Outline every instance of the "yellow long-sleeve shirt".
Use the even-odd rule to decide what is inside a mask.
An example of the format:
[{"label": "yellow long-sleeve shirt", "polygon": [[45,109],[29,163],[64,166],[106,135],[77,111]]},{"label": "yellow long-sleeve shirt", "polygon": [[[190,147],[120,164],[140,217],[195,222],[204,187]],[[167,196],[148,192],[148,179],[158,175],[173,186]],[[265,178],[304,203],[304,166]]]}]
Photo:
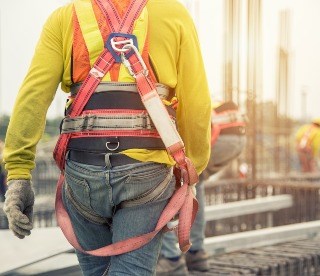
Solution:
[{"label": "yellow long-sleeve shirt", "polygon": [[[177,110],[177,123],[179,132],[185,144],[187,156],[193,161],[199,174],[206,167],[210,153],[210,126],[211,102],[202,58],[195,28],[192,19],[182,4],[175,0],[149,0],[147,5],[150,24],[150,56],[160,83],[167,85],[174,90],[179,101],[179,106]],[[4,154],[4,159],[8,173],[8,179],[31,179],[30,171],[36,166],[34,162],[36,146],[44,131],[45,121],[47,110],[53,99],[60,82],[63,91],[69,92],[71,83],[72,17],[72,3],[55,10],[45,23],[28,72],[19,91],[7,132]],[[165,151],[136,150],[132,149],[125,152],[127,155],[142,161],[151,161],[172,164],[172,160]]]},{"label": "yellow long-sleeve shirt", "polygon": [[307,132],[307,136],[306,139],[307,139],[306,143],[310,146],[314,157],[319,157],[320,149],[320,127],[318,127],[314,126],[311,130],[312,125],[311,124],[307,124],[302,126],[297,130],[295,138],[297,143],[301,143],[300,142],[305,136]]}]

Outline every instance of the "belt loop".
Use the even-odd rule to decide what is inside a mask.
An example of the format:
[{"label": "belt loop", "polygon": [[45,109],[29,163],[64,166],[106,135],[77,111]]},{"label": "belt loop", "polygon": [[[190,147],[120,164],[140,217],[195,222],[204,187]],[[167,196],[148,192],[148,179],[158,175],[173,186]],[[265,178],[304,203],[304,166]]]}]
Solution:
[{"label": "belt loop", "polygon": [[111,161],[110,160],[110,156],[113,154],[111,153],[106,153],[105,156],[105,160],[106,168],[109,169],[112,167]]},{"label": "belt loop", "polygon": [[69,154],[70,150],[67,150],[65,156],[65,160],[68,160],[69,158]]}]

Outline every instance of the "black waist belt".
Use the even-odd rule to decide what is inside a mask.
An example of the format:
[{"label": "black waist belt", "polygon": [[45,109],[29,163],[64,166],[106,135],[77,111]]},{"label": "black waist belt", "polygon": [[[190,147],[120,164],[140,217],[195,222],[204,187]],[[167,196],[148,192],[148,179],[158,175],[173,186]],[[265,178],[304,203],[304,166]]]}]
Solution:
[{"label": "black waist belt", "polygon": [[[144,110],[145,108],[140,97],[139,93],[134,93],[126,91],[115,91],[111,92],[104,92],[96,93],[92,94],[90,98],[85,106],[83,110],[111,109],[119,109],[140,110]],[[176,113],[174,109],[170,106],[166,106],[168,112],[171,116],[176,117]],[[66,113],[68,114],[70,110],[68,109]]]},{"label": "black waist belt", "polygon": [[[70,150],[68,155],[68,159],[81,163],[91,165],[100,166],[104,166],[106,165],[105,158],[105,154],[88,152],[84,151],[80,151]],[[140,163],[141,161],[133,159],[123,154],[116,154],[108,156],[112,167],[136,163]]]},{"label": "black waist belt", "polygon": [[124,150],[135,148],[140,149],[161,150],[166,148],[161,138],[145,137],[82,137],[80,138],[74,138],[70,139],[68,146],[68,150],[73,150],[94,152],[101,153],[113,153],[120,152]]}]

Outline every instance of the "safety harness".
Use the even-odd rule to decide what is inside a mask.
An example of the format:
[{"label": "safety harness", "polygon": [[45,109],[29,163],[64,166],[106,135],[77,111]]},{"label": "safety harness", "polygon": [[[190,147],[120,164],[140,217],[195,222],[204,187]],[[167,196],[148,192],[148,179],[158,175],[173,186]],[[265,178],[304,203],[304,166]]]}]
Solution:
[{"label": "safety harness", "polygon": [[232,102],[226,102],[221,105],[217,108],[213,109],[212,113],[211,122],[211,146],[213,146],[218,138],[220,134],[235,134],[239,135],[244,134],[247,121],[247,119],[245,115],[239,112],[237,106]]},{"label": "safety harness", "polygon": [[[56,213],[58,223],[69,242],[78,250],[97,256],[110,256],[125,253],[139,248],[147,243],[162,229],[169,230],[166,226],[172,218],[179,213],[178,236],[180,249],[185,253],[191,246],[189,239],[190,229],[196,214],[198,205],[192,192],[192,186],[199,180],[195,169],[190,160],[185,156],[184,145],[176,129],[173,117],[164,105],[157,91],[157,87],[153,75],[139,52],[132,33],[135,22],[146,5],[147,0],[132,0],[123,16],[119,16],[118,12],[111,0],[95,0],[106,20],[110,33],[105,47],[94,63],[87,76],[77,90],[61,127],[62,131],[54,151],[54,157],[61,173],[57,186],[56,203]],[[64,170],[66,154],[69,144],[82,138],[91,139],[110,137],[119,137],[124,138],[127,136],[141,138],[161,138],[165,147],[176,162],[175,170],[179,181],[179,185],[161,215],[154,231],[94,250],[86,251],[81,248],[74,233],[70,219],[62,201],[62,189],[64,181]],[[114,83],[100,83],[107,73],[118,66],[117,62],[123,63],[136,82],[134,86],[140,96],[144,109],[130,111],[126,109],[100,110],[87,108],[92,96],[99,94],[99,90],[105,91],[103,86],[118,85]],[[82,16],[79,7],[92,9],[91,1],[75,1],[74,5],[77,16]],[[125,90],[130,89],[128,85],[123,84]],[[108,94],[118,94],[112,92]],[[117,149],[113,147],[111,151]],[[129,128],[133,126],[133,130]]]}]

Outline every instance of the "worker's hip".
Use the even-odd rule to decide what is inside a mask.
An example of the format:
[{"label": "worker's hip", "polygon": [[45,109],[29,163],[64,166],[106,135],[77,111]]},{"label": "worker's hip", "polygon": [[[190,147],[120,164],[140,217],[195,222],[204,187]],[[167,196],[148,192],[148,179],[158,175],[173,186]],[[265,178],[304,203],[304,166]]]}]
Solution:
[{"label": "worker's hip", "polygon": [[[151,204],[155,201],[160,200],[164,200],[170,198],[174,190],[175,183],[171,168],[166,165],[152,162],[139,162],[120,154],[111,155],[107,153],[103,158],[105,164],[95,165],[87,164],[72,160],[75,159],[75,155],[69,154],[66,164],[65,171],[65,184],[64,189],[65,197],[81,215],[90,221],[96,223],[106,223],[115,213],[119,209],[148,203]],[[118,164],[123,160],[124,165]],[[156,189],[160,184],[160,188]]]}]

